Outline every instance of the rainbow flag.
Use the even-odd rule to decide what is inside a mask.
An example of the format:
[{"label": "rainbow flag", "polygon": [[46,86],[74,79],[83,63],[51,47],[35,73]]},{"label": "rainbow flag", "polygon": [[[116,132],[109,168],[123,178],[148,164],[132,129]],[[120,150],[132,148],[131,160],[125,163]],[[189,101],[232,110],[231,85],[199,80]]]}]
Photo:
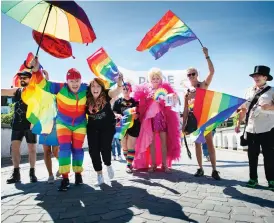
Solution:
[{"label": "rainbow flag", "polygon": [[94,53],[94,54],[87,58],[87,62],[91,70],[97,77],[102,79],[105,81],[106,87],[110,87],[114,85],[116,83],[116,79],[118,76],[119,72],[117,67],[108,55],[103,48],[101,48]]},{"label": "rainbow flag", "polygon": [[198,128],[193,134],[197,143],[204,143],[205,139],[204,137],[214,129],[216,128],[233,114],[246,100],[241,98],[222,93],[212,91],[203,89],[197,88],[193,111],[198,123]]},{"label": "rainbow flag", "polygon": [[137,51],[143,51],[149,49],[150,53],[157,59],[164,55],[169,49],[177,47],[197,39],[196,35],[192,31],[187,25],[176,16],[173,12],[169,10],[162,18],[145,36],[137,48]]},{"label": "rainbow flag", "polygon": [[[18,77],[17,73],[22,72],[24,71],[29,72],[31,73],[31,69],[26,68],[25,65],[26,64],[22,64],[19,69],[19,71],[15,74],[13,78],[12,85],[14,87],[21,87],[19,76]],[[30,67],[30,64],[33,59],[34,59],[34,55],[30,52],[27,57],[26,61],[25,61],[27,66]],[[43,69],[42,65],[40,65],[40,69]]]},{"label": "rainbow flag", "polygon": [[116,132],[114,136],[114,138],[122,139],[125,135],[127,130],[128,129],[132,127],[134,123],[134,115],[136,112],[136,107],[132,107],[134,108],[129,108],[124,111],[123,114],[124,115],[120,121],[116,124]]}]

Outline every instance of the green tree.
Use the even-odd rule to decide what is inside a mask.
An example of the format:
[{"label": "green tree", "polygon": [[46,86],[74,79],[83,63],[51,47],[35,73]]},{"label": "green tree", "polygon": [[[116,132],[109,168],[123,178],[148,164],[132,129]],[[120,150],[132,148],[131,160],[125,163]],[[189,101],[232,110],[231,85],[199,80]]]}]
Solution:
[{"label": "green tree", "polygon": [[14,111],[14,104],[10,104],[9,107],[10,105],[10,112],[7,114],[1,114],[1,123],[11,125],[13,119]]}]

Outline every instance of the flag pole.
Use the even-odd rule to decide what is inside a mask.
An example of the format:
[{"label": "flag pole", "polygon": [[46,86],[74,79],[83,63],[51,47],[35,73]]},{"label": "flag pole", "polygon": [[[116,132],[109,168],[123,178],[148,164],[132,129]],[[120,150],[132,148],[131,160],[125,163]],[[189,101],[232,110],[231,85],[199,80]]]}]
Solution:
[{"label": "flag pole", "polygon": [[194,34],[202,47],[204,47],[202,43],[195,33],[193,31],[183,20],[181,20],[189,29],[192,33],[194,33]]}]

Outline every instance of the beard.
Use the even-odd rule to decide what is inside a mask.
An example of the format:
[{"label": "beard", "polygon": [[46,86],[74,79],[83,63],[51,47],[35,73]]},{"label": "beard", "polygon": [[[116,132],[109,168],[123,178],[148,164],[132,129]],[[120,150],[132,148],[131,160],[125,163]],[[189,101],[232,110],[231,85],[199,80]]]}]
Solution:
[{"label": "beard", "polygon": [[20,83],[22,87],[24,87],[28,86],[28,83],[27,83],[23,81],[20,82]]}]

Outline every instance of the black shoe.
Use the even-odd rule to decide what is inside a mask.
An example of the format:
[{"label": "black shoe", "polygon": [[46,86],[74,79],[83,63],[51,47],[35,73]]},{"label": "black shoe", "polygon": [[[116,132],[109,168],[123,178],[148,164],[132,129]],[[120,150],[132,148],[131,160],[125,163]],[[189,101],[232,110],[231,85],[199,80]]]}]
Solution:
[{"label": "black shoe", "polygon": [[75,173],[75,185],[79,185],[84,183],[83,182],[82,177],[80,173]]},{"label": "black shoe", "polygon": [[196,173],[194,175],[195,177],[199,177],[204,176],[204,170],[200,168],[201,169],[198,169]]},{"label": "black shoe", "polygon": [[215,170],[213,170],[212,173],[212,178],[214,178],[216,180],[221,180],[220,176],[219,175],[219,171]]},{"label": "black shoe", "polygon": [[20,182],[21,179],[20,174],[19,168],[14,168],[14,171],[10,178],[10,180],[9,178],[6,182],[7,184],[11,184],[15,183]]},{"label": "black shoe", "polygon": [[67,191],[70,185],[69,183],[69,179],[68,178],[64,178],[63,180],[62,178],[61,184],[58,188],[58,191]]},{"label": "black shoe", "polygon": [[35,175],[35,169],[34,168],[30,168],[29,177],[30,175],[30,182],[33,183],[37,182],[37,177]]}]

